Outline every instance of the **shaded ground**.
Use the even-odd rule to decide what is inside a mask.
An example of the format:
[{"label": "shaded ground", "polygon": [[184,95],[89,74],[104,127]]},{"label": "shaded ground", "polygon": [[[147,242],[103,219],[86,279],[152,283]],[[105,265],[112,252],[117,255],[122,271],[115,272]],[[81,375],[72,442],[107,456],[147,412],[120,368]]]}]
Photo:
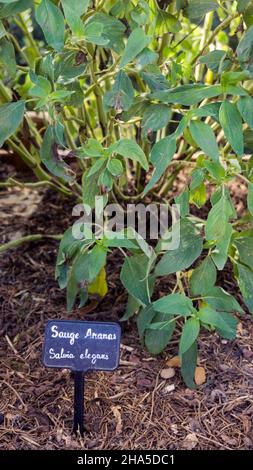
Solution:
[{"label": "shaded ground", "polygon": [[[123,331],[120,368],[112,373],[95,372],[88,374],[85,389],[85,404],[86,434],[84,440],[71,435],[72,418],[73,382],[69,371],[43,368],[41,361],[44,324],[50,318],[117,320],[124,314],[126,295],[119,281],[119,263],[118,254],[110,255],[107,272],[110,293],[99,303],[94,299],[83,309],[67,313],[65,307],[65,292],[60,291],[54,279],[54,267],[58,242],[43,240],[0,255],[1,278],[0,283],[0,449],[119,449],[253,449],[253,353],[252,349],[253,327],[251,318],[246,313],[239,326],[237,340],[228,342],[215,335],[201,335],[199,361],[206,371],[207,381],[195,391],[187,389],[181,379],[178,370],[172,379],[163,380],[160,375],[167,359],[177,353],[177,335],[165,352],[157,358],[152,357],[141,347],[133,321],[122,324]],[[42,193],[14,189],[0,192],[1,241],[5,242],[14,237],[32,233],[62,233],[69,223],[73,202],[67,202],[59,196],[47,191]],[[237,293],[237,288],[231,277],[229,266],[219,279],[219,284],[232,293]],[[159,288],[160,293],[168,293],[174,277],[160,283]],[[239,187],[241,194],[237,201],[241,204],[243,188]],[[168,385],[174,385],[174,390],[168,392]]]}]

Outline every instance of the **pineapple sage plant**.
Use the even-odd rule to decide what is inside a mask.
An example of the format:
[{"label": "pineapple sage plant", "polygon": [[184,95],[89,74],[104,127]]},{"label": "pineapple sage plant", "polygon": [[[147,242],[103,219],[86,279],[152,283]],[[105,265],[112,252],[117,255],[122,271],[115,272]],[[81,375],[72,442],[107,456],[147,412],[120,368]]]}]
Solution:
[{"label": "pineapple sage plant", "polygon": [[[155,243],[142,236],[132,227],[123,227],[117,236],[114,230],[97,231],[96,224],[74,223],[61,237],[56,265],[56,277],[61,288],[66,289],[68,309],[72,309],[77,301],[83,306],[92,292],[106,295],[106,260],[108,252],[120,251],[122,263],[120,279],[129,296],[123,320],[135,318],[142,342],[152,354],[158,354],[168,345],[176,327],[180,332],[179,349],[182,376],[188,387],[195,387],[194,374],[197,358],[197,342],[201,328],[216,333],[227,339],[235,339],[238,319],[243,310],[234,297],[217,284],[217,275],[228,263],[244,300],[244,309],[253,312],[253,98],[253,1],[185,0],[0,0],[0,145],[19,156],[35,175],[30,182],[23,182],[20,174],[0,183],[1,188],[16,186],[35,188],[42,186],[52,188],[66,198],[74,196],[78,215],[81,203],[93,214],[97,199],[104,214],[109,204],[117,204],[125,216],[128,206],[139,204],[166,205],[173,216],[173,207],[178,209],[174,222]],[[247,203],[243,212],[237,212],[231,197],[231,186],[235,180],[247,188]],[[169,276],[175,281],[172,289],[159,299],[158,281]],[[1,246],[0,252],[26,241],[40,239],[42,235],[32,235]],[[176,234],[176,244],[164,243]]]}]

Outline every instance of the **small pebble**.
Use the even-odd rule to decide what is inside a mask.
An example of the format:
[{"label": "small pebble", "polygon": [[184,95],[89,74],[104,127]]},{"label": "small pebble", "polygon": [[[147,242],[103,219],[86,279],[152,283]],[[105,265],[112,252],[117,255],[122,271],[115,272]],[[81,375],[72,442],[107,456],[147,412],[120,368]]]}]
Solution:
[{"label": "small pebble", "polygon": [[166,386],[165,386],[163,390],[163,393],[166,394],[171,392],[175,390],[175,386],[174,384],[170,384]]},{"label": "small pebble", "polygon": [[164,379],[169,379],[175,376],[175,370],[172,368],[166,368],[162,370],[161,369],[160,376]]}]

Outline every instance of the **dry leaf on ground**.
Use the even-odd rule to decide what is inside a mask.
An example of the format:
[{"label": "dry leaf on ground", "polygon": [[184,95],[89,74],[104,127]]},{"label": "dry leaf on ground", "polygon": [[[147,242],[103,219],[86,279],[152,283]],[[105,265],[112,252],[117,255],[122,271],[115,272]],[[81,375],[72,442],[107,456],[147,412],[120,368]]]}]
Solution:
[{"label": "dry leaf on ground", "polygon": [[204,367],[196,367],[195,372],[195,381],[196,385],[201,385],[205,383],[206,381],[206,375]]},{"label": "dry leaf on ground", "polygon": [[122,430],[122,424],[121,411],[121,407],[119,406],[112,406],[111,409],[116,420],[116,434],[121,434]]},{"label": "dry leaf on ground", "polygon": [[198,443],[198,439],[195,433],[189,433],[186,437],[184,441],[183,442],[183,448],[187,450],[191,450],[195,448]]},{"label": "dry leaf on ground", "polygon": [[166,361],[166,365],[170,367],[178,367],[178,369],[181,365],[180,357],[179,356],[175,356],[170,359]]}]

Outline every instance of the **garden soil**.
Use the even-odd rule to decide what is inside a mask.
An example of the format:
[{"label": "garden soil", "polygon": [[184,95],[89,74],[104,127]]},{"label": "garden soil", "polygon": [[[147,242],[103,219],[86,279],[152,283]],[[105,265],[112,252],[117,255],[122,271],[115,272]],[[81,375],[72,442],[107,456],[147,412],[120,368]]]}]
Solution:
[{"label": "garden soil", "polygon": [[[134,318],[122,324],[122,341],[120,366],[116,371],[108,373],[94,372],[87,374],[85,384],[85,438],[76,437],[71,434],[73,411],[73,380],[70,371],[44,368],[41,361],[44,328],[48,319],[57,319],[118,321],[124,313],[127,297],[119,279],[119,273],[122,260],[118,252],[110,254],[107,272],[109,292],[103,300],[92,297],[86,307],[67,313],[65,305],[65,292],[60,290],[54,278],[54,270],[58,241],[44,239],[39,242],[23,245],[0,256],[0,338],[0,449],[80,449],[120,449],[124,450],[173,449],[253,449],[253,322],[248,312],[241,316],[236,340],[229,342],[213,334],[201,334],[199,342],[199,365],[205,369],[206,381],[195,390],[189,390],[182,381],[178,367],[168,376],[174,376],[165,380],[161,371],[167,367],[166,362],[177,354],[178,330],[166,351],[157,357],[153,357],[141,346]],[[65,199],[51,191],[14,188],[0,192],[0,238],[2,243],[31,233],[61,234],[73,220],[71,214],[74,201]],[[217,283],[236,296],[242,305],[242,300],[228,264]],[[235,183],[232,189],[238,210],[243,212],[246,189]],[[157,286],[158,295],[168,294],[173,287],[174,275],[165,280],[161,280]]]}]

